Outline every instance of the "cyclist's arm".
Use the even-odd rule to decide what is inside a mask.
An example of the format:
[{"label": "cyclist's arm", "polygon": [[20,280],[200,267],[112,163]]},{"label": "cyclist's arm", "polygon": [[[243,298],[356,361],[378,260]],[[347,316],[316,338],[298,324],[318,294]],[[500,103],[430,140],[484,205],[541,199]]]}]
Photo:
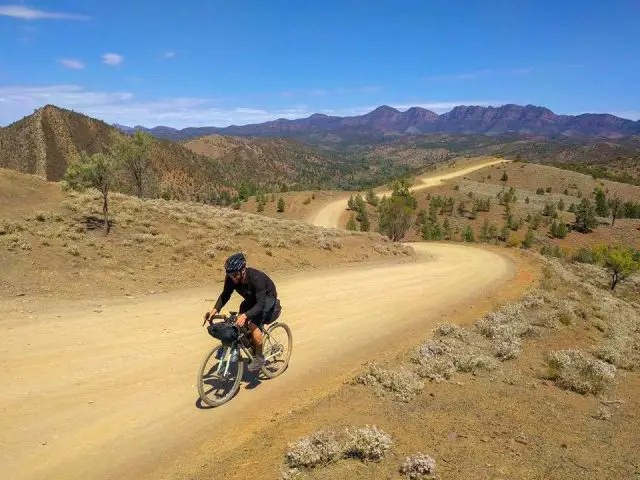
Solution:
[{"label": "cyclist's arm", "polygon": [[212,314],[216,314],[229,300],[234,289],[233,281],[227,276],[225,278],[224,286],[223,290],[219,296],[212,311]]}]

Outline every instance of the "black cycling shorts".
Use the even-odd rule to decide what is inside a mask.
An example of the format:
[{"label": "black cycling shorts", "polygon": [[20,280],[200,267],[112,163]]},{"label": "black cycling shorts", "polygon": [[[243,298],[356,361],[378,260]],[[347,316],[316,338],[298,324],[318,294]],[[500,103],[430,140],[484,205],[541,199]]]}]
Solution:
[{"label": "black cycling shorts", "polygon": [[[264,310],[252,316],[248,317],[251,322],[261,329],[265,323],[270,323],[279,316],[279,301],[275,298],[270,296],[266,296]],[[251,309],[255,303],[245,300],[240,304],[239,313],[244,313]]]}]

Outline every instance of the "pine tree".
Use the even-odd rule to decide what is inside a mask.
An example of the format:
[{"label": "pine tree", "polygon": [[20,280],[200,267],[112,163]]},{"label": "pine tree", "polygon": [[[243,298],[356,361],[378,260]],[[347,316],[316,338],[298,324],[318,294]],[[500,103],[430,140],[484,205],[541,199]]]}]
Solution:
[{"label": "pine tree", "polygon": [[355,217],[353,213],[352,213],[346,225],[346,229],[350,231],[354,231],[357,229]]}]

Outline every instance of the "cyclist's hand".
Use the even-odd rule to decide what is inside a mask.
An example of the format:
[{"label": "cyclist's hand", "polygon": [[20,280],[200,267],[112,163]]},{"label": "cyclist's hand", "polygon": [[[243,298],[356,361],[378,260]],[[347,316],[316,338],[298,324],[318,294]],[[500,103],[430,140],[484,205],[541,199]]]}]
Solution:
[{"label": "cyclist's hand", "polygon": [[203,326],[204,326],[211,316],[211,312],[207,311],[204,316]]},{"label": "cyclist's hand", "polygon": [[244,314],[241,314],[237,317],[236,324],[239,327],[243,327],[246,322],[247,318],[248,317]]}]

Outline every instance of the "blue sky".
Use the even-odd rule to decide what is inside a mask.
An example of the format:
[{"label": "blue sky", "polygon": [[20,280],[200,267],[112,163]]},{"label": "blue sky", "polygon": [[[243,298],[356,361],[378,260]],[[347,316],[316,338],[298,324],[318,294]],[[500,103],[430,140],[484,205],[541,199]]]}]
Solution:
[{"label": "blue sky", "polygon": [[417,104],[441,114],[459,104],[498,105],[509,103],[544,105],[559,113],[607,112],[634,119],[640,119],[640,0],[588,1],[539,0],[293,1],[126,1],[47,0],[5,3],[0,0],[0,125],[7,125],[49,102],[115,123],[171,126],[176,127],[256,123],[280,117],[299,118],[318,112],[341,115],[361,114],[385,103],[403,109]]}]

